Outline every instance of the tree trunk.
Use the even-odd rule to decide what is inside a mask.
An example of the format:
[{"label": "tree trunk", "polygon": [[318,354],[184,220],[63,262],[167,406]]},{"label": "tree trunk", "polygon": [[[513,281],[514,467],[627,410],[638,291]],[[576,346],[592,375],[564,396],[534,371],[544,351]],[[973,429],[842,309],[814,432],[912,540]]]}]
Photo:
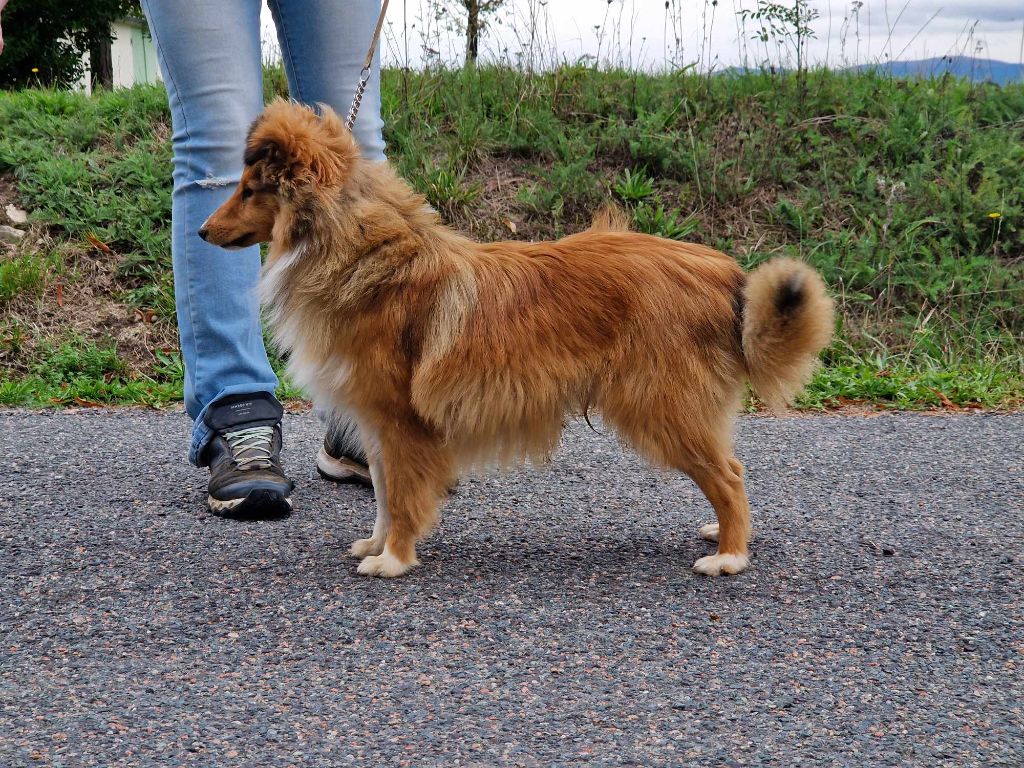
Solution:
[{"label": "tree trunk", "polygon": [[98,40],[93,40],[90,46],[91,85],[95,89],[100,87],[109,89],[113,88],[113,69],[111,45],[111,41],[107,35]]},{"label": "tree trunk", "polygon": [[478,56],[478,45],[480,26],[480,0],[464,0],[467,13],[466,33],[467,39],[466,64],[471,65],[475,64]]}]

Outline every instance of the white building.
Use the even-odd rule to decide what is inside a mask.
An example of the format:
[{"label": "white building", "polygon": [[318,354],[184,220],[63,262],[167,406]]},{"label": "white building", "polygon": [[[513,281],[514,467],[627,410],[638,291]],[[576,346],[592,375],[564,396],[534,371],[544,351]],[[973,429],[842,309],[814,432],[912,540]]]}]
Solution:
[{"label": "white building", "polygon": [[[136,17],[127,17],[111,25],[112,40],[111,53],[114,88],[129,87],[138,84],[150,84],[160,82],[161,76],[158,65],[155,45],[148,31],[148,27],[144,19]],[[86,70],[78,86],[87,92],[91,92],[91,73],[88,54],[84,58]]]},{"label": "white building", "polygon": [[142,83],[155,83],[161,80],[154,41],[149,34],[148,27],[142,18],[126,18],[112,25],[113,40],[112,45],[113,79],[115,87],[127,87]]}]

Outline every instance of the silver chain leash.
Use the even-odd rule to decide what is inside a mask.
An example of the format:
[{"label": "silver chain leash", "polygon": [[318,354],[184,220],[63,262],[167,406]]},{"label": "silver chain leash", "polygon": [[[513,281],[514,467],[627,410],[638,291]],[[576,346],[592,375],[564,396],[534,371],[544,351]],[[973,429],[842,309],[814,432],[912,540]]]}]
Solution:
[{"label": "silver chain leash", "polygon": [[351,131],[353,127],[370,78],[373,58],[376,51],[385,17],[389,0],[382,0],[381,8],[368,53],[358,81],[346,120],[346,127]]},{"label": "silver chain leash", "polygon": [[345,123],[348,130],[352,131],[365,91],[367,87],[370,76],[370,69],[364,68],[361,72]]}]

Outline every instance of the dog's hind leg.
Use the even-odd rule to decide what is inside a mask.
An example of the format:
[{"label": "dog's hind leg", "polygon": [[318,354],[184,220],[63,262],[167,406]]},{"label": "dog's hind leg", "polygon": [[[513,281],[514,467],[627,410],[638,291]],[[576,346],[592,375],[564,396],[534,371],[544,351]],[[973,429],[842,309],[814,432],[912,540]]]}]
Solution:
[{"label": "dog's hind leg", "polygon": [[729,421],[724,418],[716,430],[696,428],[695,424],[678,420],[673,422],[665,421],[662,429],[636,428],[626,431],[631,426],[628,421],[621,419],[615,422],[633,445],[644,455],[656,462],[680,470],[692,478],[710,502],[717,516],[717,522],[702,527],[700,533],[705,539],[718,542],[718,553],[698,559],[693,567],[696,572],[711,576],[740,573],[748,567],[747,543],[750,535],[750,511],[742,476],[743,466],[731,453],[727,440]]},{"label": "dog's hind leg", "polygon": [[[700,527],[698,532],[702,539],[718,544],[720,531],[720,524],[717,522],[706,524]],[[742,476],[743,472],[743,466],[738,459],[730,459],[730,465],[734,472]]]},{"label": "dog's hind leg", "polygon": [[750,511],[742,476],[742,466],[736,458],[723,458],[714,461],[686,466],[685,470],[697,484],[713,506],[719,522],[701,527],[701,534],[704,538],[718,542],[718,550],[716,554],[700,558],[694,564],[693,571],[706,575],[736,574],[746,569],[749,563],[747,544],[750,534]]},{"label": "dog's hind leg", "polygon": [[[607,392],[602,403],[604,416],[616,426],[620,434],[641,454],[656,464],[668,466],[686,473],[695,481],[715,510],[717,522],[700,528],[702,537],[719,543],[717,554],[698,559],[693,567],[696,572],[708,575],[741,573],[748,566],[747,543],[750,532],[750,512],[742,477],[743,465],[732,455],[731,438],[734,411],[740,395],[739,382],[706,383],[702,389],[681,390],[670,381],[658,383],[657,377],[638,368],[642,375],[617,381]],[[637,398],[637,392],[669,393],[658,397]]]},{"label": "dog's hind leg", "polygon": [[377,474],[372,475],[376,489],[379,475],[383,477],[383,506],[378,505],[378,518],[371,538],[363,541],[372,542],[375,550],[383,535],[383,548],[375,553],[367,544],[367,554],[356,571],[363,575],[393,577],[402,575],[418,563],[415,550],[416,542],[430,531],[436,520],[438,508],[454,475],[451,455],[439,439],[424,432],[421,426],[413,424],[397,424],[389,434],[381,435],[380,455]]}]

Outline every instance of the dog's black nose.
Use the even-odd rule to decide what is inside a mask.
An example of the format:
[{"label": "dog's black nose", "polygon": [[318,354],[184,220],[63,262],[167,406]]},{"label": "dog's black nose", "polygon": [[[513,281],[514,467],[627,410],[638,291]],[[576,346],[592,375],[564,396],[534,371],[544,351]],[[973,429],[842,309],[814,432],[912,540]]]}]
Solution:
[{"label": "dog's black nose", "polygon": [[205,226],[198,229],[198,236],[205,241],[207,240],[208,230]]}]

